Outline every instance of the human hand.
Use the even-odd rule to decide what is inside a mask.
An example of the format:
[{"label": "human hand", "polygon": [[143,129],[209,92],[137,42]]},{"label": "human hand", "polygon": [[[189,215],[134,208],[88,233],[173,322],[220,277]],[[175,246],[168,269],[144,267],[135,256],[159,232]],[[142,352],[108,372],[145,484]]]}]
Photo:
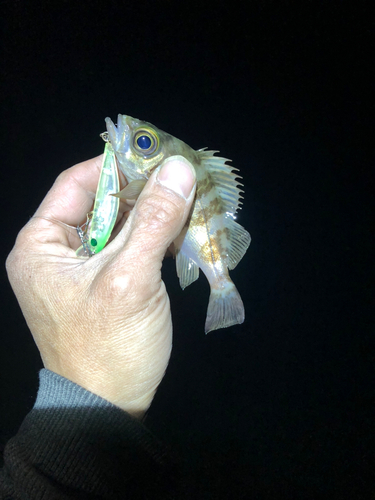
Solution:
[{"label": "human hand", "polygon": [[[21,231],[7,260],[7,269],[10,281],[28,325],[40,352],[45,367],[63,376],[120,407],[136,417],[141,417],[150,405],[168,364],[172,343],[172,325],[168,295],[161,277],[161,266],[166,250],[181,231],[188,215],[195,195],[195,175],[193,167],[181,156],[166,160],[161,169],[153,173],[137,201],[126,222],[115,239],[98,254],[87,260],[75,257],[75,250],[80,244],[78,236],[68,232],[63,226],[46,219],[54,219],[73,226],[81,225],[92,206],[100,171],[101,156],[69,168],[60,175],[36,212],[37,218],[32,218]],[[123,224],[129,208],[122,205],[119,227]]]}]

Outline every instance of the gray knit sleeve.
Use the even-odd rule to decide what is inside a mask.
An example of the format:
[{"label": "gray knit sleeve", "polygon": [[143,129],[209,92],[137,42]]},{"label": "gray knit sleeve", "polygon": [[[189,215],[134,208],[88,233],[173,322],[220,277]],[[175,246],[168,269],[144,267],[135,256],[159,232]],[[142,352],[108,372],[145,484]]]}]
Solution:
[{"label": "gray knit sleeve", "polygon": [[40,373],[40,385],[35,405],[22,424],[18,434],[7,443],[4,454],[4,466],[0,473],[0,494],[2,499],[68,499],[75,498],[86,499],[167,498],[174,497],[174,489],[178,481],[178,462],[171,452],[150,433],[142,423],[111,403],[68,380],[44,368]]}]

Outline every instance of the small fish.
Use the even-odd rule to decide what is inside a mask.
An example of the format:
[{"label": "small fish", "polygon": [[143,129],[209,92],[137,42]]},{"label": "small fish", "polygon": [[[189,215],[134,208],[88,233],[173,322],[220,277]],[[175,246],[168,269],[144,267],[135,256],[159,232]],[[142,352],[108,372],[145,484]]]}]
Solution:
[{"label": "small fish", "polygon": [[149,123],[119,113],[116,127],[109,117],[105,119],[109,138],[121,169],[129,184],[117,195],[122,199],[136,199],[153,171],[167,158],[178,155],[185,157],[193,166],[196,172],[197,184],[196,195],[192,210],[183,230],[174,242],[177,272],[182,290],[193,282],[199,277],[199,268],[203,271],[209,282],[211,290],[205,327],[205,332],[244,323],[244,307],[240,296],[227,271],[234,269],[250,245],[250,234],[234,220],[241,203],[241,184],[236,180],[239,176],[234,172],[239,171],[226,163],[227,159],[214,156],[218,151],[209,151],[205,148],[196,151],[180,140],[160,130]]}]

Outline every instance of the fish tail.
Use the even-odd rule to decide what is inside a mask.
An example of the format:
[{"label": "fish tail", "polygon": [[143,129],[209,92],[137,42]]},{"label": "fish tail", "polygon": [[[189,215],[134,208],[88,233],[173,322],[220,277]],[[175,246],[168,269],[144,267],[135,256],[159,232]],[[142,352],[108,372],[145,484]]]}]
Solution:
[{"label": "fish tail", "polygon": [[223,289],[215,289],[211,288],[211,292],[209,302],[205,327],[205,331],[206,335],[210,331],[231,326],[236,324],[240,324],[244,322],[244,307],[241,297],[234,284],[230,280]]}]

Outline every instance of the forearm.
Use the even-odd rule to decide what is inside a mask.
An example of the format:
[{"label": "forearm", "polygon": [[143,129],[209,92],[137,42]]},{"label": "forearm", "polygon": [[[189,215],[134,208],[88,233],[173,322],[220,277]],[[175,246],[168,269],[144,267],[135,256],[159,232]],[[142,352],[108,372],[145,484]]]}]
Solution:
[{"label": "forearm", "polygon": [[0,474],[0,491],[3,498],[55,499],[86,498],[152,498],[162,493],[163,498],[168,498],[174,487],[178,466],[165,447],[138,421],[119,408],[53,372],[42,370],[40,374],[40,386],[35,406],[25,419],[17,435],[11,439],[5,448],[4,467]]}]

